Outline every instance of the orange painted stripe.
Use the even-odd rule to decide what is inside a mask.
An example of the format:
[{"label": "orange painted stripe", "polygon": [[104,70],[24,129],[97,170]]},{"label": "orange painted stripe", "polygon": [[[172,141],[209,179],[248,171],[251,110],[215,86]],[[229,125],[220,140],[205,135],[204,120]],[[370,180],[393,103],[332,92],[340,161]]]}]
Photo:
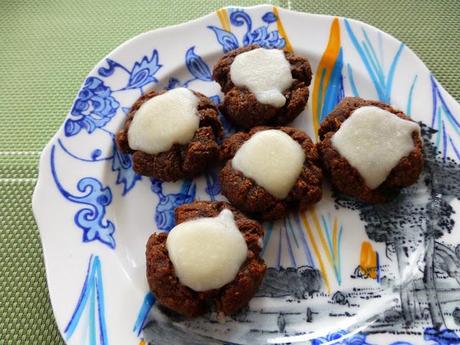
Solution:
[{"label": "orange painted stripe", "polygon": [[142,339],[141,340],[139,344],[140,345],[146,345],[145,341]]},{"label": "orange painted stripe", "polygon": [[363,241],[361,246],[360,265],[363,272],[373,279],[377,279],[377,255],[372,246],[370,242],[366,241]]},{"label": "orange painted stripe", "polygon": [[305,228],[307,234],[309,238],[319,264],[321,273],[323,277],[328,293],[331,293],[331,290],[328,277],[321,256],[319,249],[314,238],[312,230],[310,226],[306,217],[305,213],[301,213],[300,216]]},{"label": "orange painted stripe", "polygon": [[224,8],[222,8],[216,11],[222,26],[224,30],[230,32],[231,30],[229,19],[227,14],[227,10]]},{"label": "orange painted stripe", "polygon": [[[323,54],[315,74],[315,78],[312,95],[312,110],[314,131],[316,136],[319,128],[319,120],[324,100],[325,94],[330,78],[332,71],[340,51],[340,29],[339,20],[336,16],[333,20],[331,25],[329,38],[327,46]],[[320,91],[320,87],[321,75],[325,69],[325,73],[322,86]],[[319,100],[319,95],[321,96]]]},{"label": "orange painted stripe", "polygon": [[293,52],[293,48],[288,37],[281,20],[279,15],[279,11],[277,7],[275,6],[273,6],[273,12],[278,20],[276,20],[278,31],[281,36],[285,41],[285,47],[284,49],[290,52]]}]

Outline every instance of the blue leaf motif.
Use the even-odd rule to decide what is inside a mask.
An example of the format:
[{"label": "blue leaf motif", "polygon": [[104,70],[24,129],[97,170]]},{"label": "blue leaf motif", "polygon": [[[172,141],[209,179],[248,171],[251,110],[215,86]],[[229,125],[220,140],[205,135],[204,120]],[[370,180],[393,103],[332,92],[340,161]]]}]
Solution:
[{"label": "blue leaf motif", "polygon": [[243,10],[232,10],[230,14],[230,22],[235,26],[242,26],[246,25],[247,29],[247,32],[251,31],[252,27],[252,21],[249,15]]},{"label": "blue leaf motif", "polygon": [[155,210],[155,221],[158,229],[168,231],[173,228],[175,224],[174,215],[174,209],[180,205],[192,202],[195,198],[196,190],[196,184],[190,181],[184,181],[179,192],[177,193],[163,194],[163,182],[152,178],[151,181],[151,190],[158,196],[159,200]]},{"label": "blue leaf motif", "polygon": [[116,245],[113,235],[115,231],[115,225],[109,220],[105,219],[106,207],[111,204],[112,198],[112,194],[109,187],[104,187],[100,181],[92,177],[85,177],[79,180],[77,184],[77,189],[82,195],[78,196],[71,193],[64,189],[59,180],[55,165],[55,150],[56,146],[53,146],[51,152],[51,172],[56,185],[61,194],[69,201],[89,206],[79,210],[74,217],[74,221],[77,226],[83,230],[83,242],[89,242],[97,240],[113,249]]},{"label": "blue leaf motif", "polygon": [[277,21],[277,17],[273,12],[269,11],[263,15],[262,20],[268,24],[269,24],[273,23]]},{"label": "blue leaf motif", "polygon": [[192,75],[196,78],[200,80],[207,81],[211,81],[211,73],[210,69],[204,60],[200,56],[196,54],[194,50],[196,46],[193,46],[187,50],[185,58],[186,58],[186,64],[187,68]]},{"label": "blue leaf motif", "polygon": [[141,180],[141,176],[135,173],[132,167],[132,161],[130,155],[120,152],[117,148],[115,142],[113,144],[113,159],[111,168],[113,172],[117,172],[116,184],[123,184],[123,189],[122,196],[126,195],[135,185],[137,181]]},{"label": "blue leaf motif", "polygon": [[173,78],[170,78],[166,87],[165,88],[166,90],[170,90],[176,88],[174,87],[180,86],[180,82],[177,78],[171,77]]},{"label": "blue leaf motif", "polygon": [[150,58],[144,56],[140,62],[135,62],[135,63],[130,73],[130,77],[126,89],[133,89],[140,88],[150,83],[159,81],[154,77],[155,73],[163,66],[157,61],[159,60],[158,53],[156,49],[154,49]]},{"label": "blue leaf motif", "polygon": [[212,201],[214,201],[216,196],[220,194],[221,192],[221,188],[218,176],[216,172],[212,171],[211,171],[205,175],[206,181],[206,186],[205,191],[209,196]]},{"label": "blue leaf motif", "polygon": [[118,101],[112,96],[112,92],[110,88],[106,86],[102,80],[96,77],[89,77],[86,81],[77,98],[71,110],[71,114],[77,118],[75,119],[71,118],[66,121],[64,127],[65,136],[72,136],[78,134],[83,128],[89,133],[93,133],[95,129],[103,127],[114,117],[120,105]]},{"label": "blue leaf motif", "polygon": [[222,29],[215,26],[208,26],[209,29],[213,30],[219,43],[222,45],[224,53],[226,53],[239,47],[239,44],[237,39],[235,35],[232,33]]}]

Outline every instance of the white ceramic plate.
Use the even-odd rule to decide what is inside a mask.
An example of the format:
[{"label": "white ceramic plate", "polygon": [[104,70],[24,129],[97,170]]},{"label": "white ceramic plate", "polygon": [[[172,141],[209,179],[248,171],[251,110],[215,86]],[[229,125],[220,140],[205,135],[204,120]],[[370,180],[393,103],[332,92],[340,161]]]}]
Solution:
[{"label": "white ceramic plate", "polygon": [[[50,296],[59,329],[68,344],[137,344],[152,341],[156,344],[196,344],[335,343],[346,344],[459,343],[460,310],[457,306],[460,295],[460,238],[457,225],[460,190],[460,106],[446,93],[423,63],[403,43],[371,26],[349,19],[298,13],[266,5],[242,9],[226,8],[189,23],[145,33],[126,42],[109,54],[88,75],[63,125],[45,148],[41,157],[39,179],[33,198],[33,207],[43,243]],[[147,90],[186,86],[210,96],[217,104],[222,97],[217,84],[210,79],[211,67],[224,52],[249,43],[257,43],[266,47],[284,47],[309,58],[314,72],[308,107],[292,124],[314,136],[319,123],[343,96],[357,95],[390,103],[424,124],[426,168],[418,184],[404,191],[395,202],[378,206],[366,206],[332,194],[326,185],[324,200],[304,214],[294,214],[277,223],[267,224],[263,255],[269,267],[266,280],[248,309],[222,323],[216,323],[214,314],[190,321],[167,316],[156,304],[146,285],[144,251],[146,240],[153,231],[164,231],[173,227],[173,207],[197,199],[221,199],[215,171],[193,181],[163,183],[135,175],[131,169],[131,159],[115,150],[113,135],[123,124],[126,112],[135,100]],[[224,122],[227,135],[234,129]]]}]

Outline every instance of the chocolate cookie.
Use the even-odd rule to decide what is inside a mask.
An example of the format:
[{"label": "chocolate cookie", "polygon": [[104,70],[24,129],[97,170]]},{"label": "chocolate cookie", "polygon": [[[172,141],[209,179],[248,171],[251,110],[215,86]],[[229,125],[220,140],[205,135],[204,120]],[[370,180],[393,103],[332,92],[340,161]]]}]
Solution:
[{"label": "chocolate cookie", "polygon": [[[298,129],[289,127],[267,127],[262,126],[253,128],[250,132],[238,132],[224,141],[221,147],[221,160],[226,161],[225,165],[220,174],[220,180],[222,192],[233,205],[247,214],[257,219],[268,220],[272,220],[281,218],[287,214],[289,210],[300,208],[302,211],[310,205],[319,201],[322,196],[322,173],[319,167],[317,150],[314,144],[307,134]],[[295,182],[288,195],[283,199],[279,199],[258,184],[252,179],[247,177],[241,172],[233,168],[232,163],[232,159],[235,155],[240,147],[255,134],[268,129],[277,129],[287,134],[300,145],[305,155],[305,159],[299,176]]]},{"label": "chocolate cookie", "polygon": [[362,201],[372,203],[379,203],[389,201],[397,195],[401,188],[414,184],[417,180],[423,168],[422,141],[419,134],[414,132],[412,136],[414,144],[414,148],[407,156],[403,157],[393,169],[384,182],[375,189],[369,188],[361,175],[334,147],[332,141],[332,137],[339,129],[344,122],[349,118],[353,111],[361,107],[368,106],[374,106],[390,112],[402,119],[407,120],[411,120],[402,111],[398,110],[387,104],[378,101],[370,100],[366,100],[356,97],[344,98],[324,120],[319,130],[319,137],[320,141],[317,145],[323,170],[330,180],[332,185],[339,191],[354,197]]},{"label": "chocolate cookie", "polygon": [[293,81],[290,87],[283,92],[287,102],[282,107],[278,108],[268,104],[263,104],[258,101],[255,95],[246,88],[238,87],[233,84],[230,74],[231,66],[237,55],[256,49],[261,47],[254,45],[250,46],[239,48],[226,54],[218,61],[213,70],[213,79],[219,83],[225,96],[223,103],[220,107],[222,114],[233,123],[242,128],[248,129],[258,125],[284,125],[294,120],[304,109],[307,103],[309,94],[308,86],[310,85],[312,74],[310,65],[307,59],[284,50],[285,59],[290,63]]},{"label": "chocolate cookie", "polygon": [[261,250],[260,243],[263,233],[263,227],[256,221],[248,218],[230,205],[224,202],[197,201],[190,204],[179,206],[175,211],[176,225],[189,220],[204,217],[215,217],[225,208],[232,211],[236,225],[243,235],[248,247],[248,255],[235,279],[221,288],[207,291],[197,292],[182,284],[176,276],[173,265],[169,257],[166,245],[168,233],[156,233],[151,235],[148,241],[146,249],[147,271],[147,279],[151,290],[162,305],[178,313],[190,318],[204,314],[212,308],[218,312],[227,315],[231,315],[246,305],[256,292],[262,281],[266,270],[266,266],[263,260],[259,255]]},{"label": "chocolate cookie", "polygon": [[199,126],[190,142],[184,145],[174,144],[169,150],[155,154],[151,154],[138,150],[131,149],[128,140],[128,132],[131,124],[136,113],[143,104],[149,100],[164,93],[166,91],[161,92],[151,91],[141,97],[134,103],[129,112],[125,123],[122,129],[116,134],[116,142],[119,149],[124,153],[132,154],[133,164],[134,171],[141,175],[151,176],[164,181],[175,181],[179,179],[193,177],[201,173],[212,163],[218,159],[219,146],[216,140],[222,137],[223,131],[222,126],[217,116],[217,109],[209,98],[200,93],[193,91],[198,100],[197,110],[199,117]]}]

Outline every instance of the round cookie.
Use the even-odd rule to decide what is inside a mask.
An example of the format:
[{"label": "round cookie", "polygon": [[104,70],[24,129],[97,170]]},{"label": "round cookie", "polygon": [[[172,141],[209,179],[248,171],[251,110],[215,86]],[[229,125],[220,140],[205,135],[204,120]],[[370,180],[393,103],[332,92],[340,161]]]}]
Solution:
[{"label": "round cookie", "polygon": [[[226,161],[224,168],[220,171],[220,180],[222,192],[233,205],[247,214],[254,218],[264,220],[275,220],[283,217],[292,209],[305,209],[310,205],[319,201],[322,196],[322,173],[319,167],[317,149],[308,135],[299,129],[288,127],[272,127],[258,126],[247,132],[239,132],[223,141],[221,148],[221,160]],[[256,183],[254,179],[248,177],[233,167],[232,160],[239,150],[251,137],[260,132],[273,129],[282,131],[299,144],[305,156],[299,175],[290,189],[286,197],[281,199],[276,197],[265,188]]]},{"label": "round cookie", "polygon": [[387,104],[373,100],[365,100],[358,97],[349,97],[343,99],[324,120],[319,129],[319,137],[320,141],[317,145],[324,173],[328,176],[333,186],[342,193],[347,194],[365,202],[372,203],[379,203],[386,202],[394,198],[399,192],[401,188],[414,184],[417,180],[422,170],[423,166],[422,141],[420,135],[416,132],[412,132],[413,148],[408,155],[404,156],[391,171],[384,181],[376,188],[372,189],[366,184],[365,180],[355,167],[352,166],[346,158],[342,156],[334,146],[332,138],[342,125],[352,114],[356,110],[362,107],[373,106],[388,111],[401,119],[412,121],[403,112],[398,110]]},{"label": "round cookie", "polygon": [[195,291],[181,283],[175,273],[174,266],[169,257],[166,244],[168,233],[156,233],[151,235],[146,246],[147,278],[151,290],[162,305],[180,314],[190,318],[201,315],[213,308],[219,313],[231,315],[246,305],[256,292],[262,281],[266,270],[266,266],[263,260],[259,255],[261,250],[260,244],[263,237],[263,228],[257,221],[250,219],[227,203],[223,202],[197,201],[190,204],[182,205],[175,209],[175,216],[176,224],[199,218],[216,217],[225,209],[230,210],[233,214],[236,225],[243,236],[248,248],[247,257],[233,281],[217,289],[199,292]]},{"label": "round cookie", "polygon": [[124,153],[132,154],[133,164],[133,168],[139,175],[151,176],[164,181],[175,181],[184,178],[191,178],[201,173],[218,158],[219,148],[217,141],[223,134],[222,126],[217,116],[217,109],[210,99],[198,92],[192,91],[194,95],[198,98],[197,113],[199,117],[199,125],[192,138],[187,144],[173,144],[171,148],[163,152],[152,154],[138,150],[134,150],[130,147],[128,134],[130,127],[137,112],[141,107],[145,103],[153,98],[163,94],[168,91],[159,92],[150,91],[138,99],[132,106],[122,129],[120,129],[116,136],[116,142],[119,149]]},{"label": "round cookie", "polygon": [[286,51],[283,51],[285,57],[290,65],[293,82],[289,88],[283,91],[286,101],[285,106],[277,107],[267,104],[263,104],[259,102],[254,93],[250,92],[247,88],[235,86],[230,75],[231,66],[237,56],[243,53],[260,48],[258,45],[250,45],[250,46],[239,48],[228,53],[221,57],[213,69],[213,79],[220,84],[222,91],[225,95],[224,100],[220,108],[223,115],[233,123],[242,128],[248,129],[260,125],[284,125],[294,120],[304,109],[307,103],[309,94],[308,88],[310,84],[312,76],[311,68],[307,59]]}]

